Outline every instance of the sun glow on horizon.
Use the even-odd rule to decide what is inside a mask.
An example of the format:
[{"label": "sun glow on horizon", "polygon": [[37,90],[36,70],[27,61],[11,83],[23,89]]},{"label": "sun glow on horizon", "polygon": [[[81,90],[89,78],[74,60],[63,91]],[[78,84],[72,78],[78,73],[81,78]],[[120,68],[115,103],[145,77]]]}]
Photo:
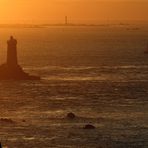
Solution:
[{"label": "sun glow on horizon", "polygon": [[48,0],[14,0],[12,1],[10,0],[1,0],[0,3],[0,23],[62,23],[64,19],[64,16],[68,15],[71,22],[74,23],[97,23],[103,20],[143,20],[148,21],[148,15],[147,17],[148,11],[148,1],[142,0],[140,1],[134,0],[82,0]]}]

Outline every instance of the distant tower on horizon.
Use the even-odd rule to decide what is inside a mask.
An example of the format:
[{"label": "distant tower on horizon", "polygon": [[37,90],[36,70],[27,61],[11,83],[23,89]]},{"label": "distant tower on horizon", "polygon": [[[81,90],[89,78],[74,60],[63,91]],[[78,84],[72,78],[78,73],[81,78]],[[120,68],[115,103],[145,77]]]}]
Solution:
[{"label": "distant tower on horizon", "polygon": [[68,25],[68,18],[69,17],[65,16],[65,25]]}]

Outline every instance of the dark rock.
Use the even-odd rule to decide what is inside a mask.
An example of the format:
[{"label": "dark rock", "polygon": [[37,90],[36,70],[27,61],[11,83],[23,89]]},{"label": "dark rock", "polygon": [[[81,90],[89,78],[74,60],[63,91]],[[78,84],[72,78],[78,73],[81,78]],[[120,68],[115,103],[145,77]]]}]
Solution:
[{"label": "dark rock", "polygon": [[22,122],[26,122],[25,118],[24,120],[23,118]]},{"label": "dark rock", "polygon": [[95,126],[91,125],[92,124],[88,124],[84,126],[84,129],[95,129]]},{"label": "dark rock", "polygon": [[0,122],[3,123],[10,123],[11,124],[15,122],[11,119],[7,118],[0,118]]},{"label": "dark rock", "polygon": [[72,119],[76,118],[75,114],[73,113],[68,113],[67,116],[68,119]]},{"label": "dark rock", "polygon": [[0,148],[2,148],[2,144],[0,142]]},{"label": "dark rock", "polygon": [[12,68],[12,66],[10,67],[7,63],[0,66],[0,80],[40,80],[40,77],[36,76],[32,76],[27,73],[24,72],[22,68],[18,65],[13,66]]}]

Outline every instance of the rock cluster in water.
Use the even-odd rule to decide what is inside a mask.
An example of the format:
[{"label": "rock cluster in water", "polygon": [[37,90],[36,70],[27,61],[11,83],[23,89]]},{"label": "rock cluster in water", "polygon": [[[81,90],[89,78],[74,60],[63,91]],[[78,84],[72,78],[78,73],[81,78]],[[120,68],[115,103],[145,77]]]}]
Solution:
[{"label": "rock cluster in water", "polygon": [[[70,120],[78,119],[76,115],[73,113],[71,112],[67,114],[66,118]],[[91,124],[87,124],[83,126],[83,130],[84,129],[88,130],[95,129],[97,128],[93,125]]]},{"label": "rock cluster in water", "polygon": [[1,65],[0,68],[0,80],[40,80],[40,77],[36,76],[29,75],[28,73],[24,72],[20,65],[18,64],[17,55],[17,40],[15,39],[11,36],[7,43],[7,61],[6,63]]}]

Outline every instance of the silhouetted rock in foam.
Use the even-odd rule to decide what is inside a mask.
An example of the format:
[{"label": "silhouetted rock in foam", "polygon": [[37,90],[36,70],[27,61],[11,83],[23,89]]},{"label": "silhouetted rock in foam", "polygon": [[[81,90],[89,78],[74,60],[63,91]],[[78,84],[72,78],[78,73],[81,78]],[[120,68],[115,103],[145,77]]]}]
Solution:
[{"label": "silhouetted rock in foam", "polygon": [[2,144],[0,142],[0,148],[2,148]]},{"label": "silhouetted rock in foam", "polygon": [[11,119],[7,118],[0,118],[0,123],[10,123],[11,124],[15,122]]},{"label": "silhouetted rock in foam", "polygon": [[84,129],[95,129],[95,126],[91,125],[92,124],[88,124],[84,126]]},{"label": "silhouetted rock in foam", "polygon": [[8,47],[7,45],[7,62],[4,64],[0,66],[0,80],[40,80],[40,77],[36,76],[32,76],[27,73],[24,72],[20,65],[18,65],[17,56],[17,40],[16,40],[11,36],[7,43]]},{"label": "silhouetted rock in foam", "polygon": [[76,118],[75,114],[73,113],[68,113],[67,115],[67,119],[72,119]]}]

